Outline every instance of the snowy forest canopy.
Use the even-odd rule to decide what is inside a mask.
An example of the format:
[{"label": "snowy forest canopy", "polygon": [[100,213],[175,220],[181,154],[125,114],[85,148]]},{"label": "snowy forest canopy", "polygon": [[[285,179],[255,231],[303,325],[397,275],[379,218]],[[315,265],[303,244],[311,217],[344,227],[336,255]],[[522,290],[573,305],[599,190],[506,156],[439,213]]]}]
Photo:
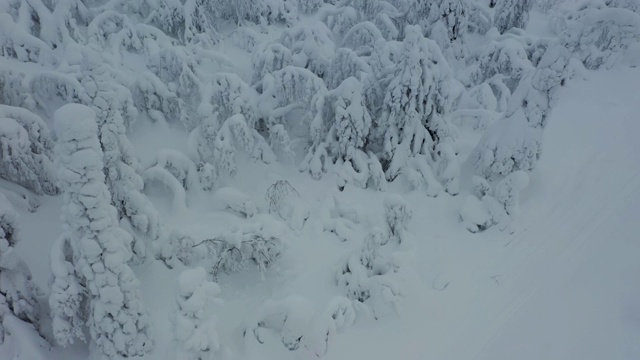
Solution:
[{"label": "snowy forest canopy", "polygon": [[[300,233],[316,215],[324,230],[347,242],[362,229],[363,243],[337,265],[334,284],[342,291],[309,326],[305,300],[293,297],[265,303],[254,319],[247,320],[242,336],[262,344],[266,329],[281,332],[283,346],[292,351],[305,347],[321,358],[335,335],[365,313],[377,319],[396,306],[404,264],[394,255],[406,242],[412,208],[395,192],[414,191],[429,197],[464,197],[459,213],[461,226],[474,233],[494,227],[505,231],[518,213],[518,199],[543,152],[543,133],[554,106],[558,89],[584,71],[639,64],[640,8],[636,0],[551,1],[541,0],[5,0],[0,2],[0,343],[20,324],[57,347],[86,341],[92,354],[109,358],[144,356],[155,349],[152,326],[135,269],[156,260],[170,269],[184,269],[175,290],[175,312],[171,316],[179,359],[204,359],[230,356],[218,336],[212,311],[224,289],[215,282],[220,275],[255,267],[262,276],[286,253],[288,239]],[[331,179],[339,193],[349,186],[385,194],[382,222],[375,227],[337,197],[319,215],[286,179],[273,179],[262,202],[235,188],[240,165],[244,163],[294,166],[312,181]],[[61,197],[64,234],[58,239],[39,239],[50,247],[51,280],[47,290],[34,285],[29,269],[14,250],[21,233],[16,219],[20,211],[34,212],[51,197]],[[204,238],[172,226],[165,210],[157,208],[151,189],[159,186],[170,195],[171,213],[188,213],[195,194],[210,194],[216,210],[232,213],[241,225]],[[138,157],[130,135],[149,126],[169,128],[184,142],[182,150],[162,148],[149,160]],[[549,37],[525,31],[532,11],[550,17]]]}]

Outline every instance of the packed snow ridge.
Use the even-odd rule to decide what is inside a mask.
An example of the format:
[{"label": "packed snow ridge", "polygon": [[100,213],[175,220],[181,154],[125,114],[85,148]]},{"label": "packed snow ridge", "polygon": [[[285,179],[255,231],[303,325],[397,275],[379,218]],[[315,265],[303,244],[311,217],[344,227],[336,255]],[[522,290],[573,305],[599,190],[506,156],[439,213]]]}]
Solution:
[{"label": "packed snow ridge", "polygon": [[[640,358],[640,252],[634,215],[640,211],[640,148],[630,134],[640,132],[638,91],[640,59],[640,2],[633,0],[0,0],[0,359],[387,359]],[[615,318],[586,315],[595,310],[619,314]],[[541,319],[564,321],[564,325],[543,324]],[[559,312],[569,302],[577,306]]]}]

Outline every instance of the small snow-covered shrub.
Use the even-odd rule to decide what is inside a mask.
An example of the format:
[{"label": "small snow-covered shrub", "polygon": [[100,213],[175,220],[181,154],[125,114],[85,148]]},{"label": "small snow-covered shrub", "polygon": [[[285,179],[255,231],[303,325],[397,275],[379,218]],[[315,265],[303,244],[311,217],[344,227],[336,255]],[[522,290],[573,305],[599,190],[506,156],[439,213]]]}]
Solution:
[{"label": "small snow-covered shrub", "polygon": [[207,274],[204,268],[199,267],[183,271],[179,276],[176,297],[177,306],[171,318],[174,339],[177,345],[176,358],[190,360],[211,360],[219,358],[220,344],[216,327],[216,319],[212,312],[215,306],[223,302],[219,299],[220,287],[215,283],[206,280]]},{"label": "small snow-covered shrub", "polygon": [[373,311],[373,316],[377,319],[387,313],[389,309],[399,310],[399,298],[403,292],[398,272],[400,264],[395,259],[389,248],[388,235],[379,229],[373,229],[366,237],[361,249],[348,256],[345,262],[339,269],[336,275],[337,285],[345,291],[346,297],[355,302],[363,304]]},{"label": "small snow-covered shrub", "polygon": [[[500,230],[504,230],[517,214],[519,205],[519,193],[529,184],[529,177],[527,172],[519,170],[510,174],[499,181],[493,190],[488,182],[483,178],[475,176],[473,180],[476,195],[469,195],[466,199],[460,211],[460,217],[465,227],[471,232],[477,232],[482,231],[494,225],[498,225]],[[477,196],[481,197],[480,201]]]},{"label": "small snow-covered shrub", "polygon": [[356,312],[352,300],[342,296],[335,296],[329,303],[326,308],[324,313],[317,320],[314,342],[311,346],[318,357],[322,356],[327,352],[329,347],[335,336],[347,328],[353,325],[356,319]]},{"label": "small snow-covered shrub", "polygon": [[302,229],[306,221],[310,215],[310,208],[300,197],[300,195],[294,187],[286,180],[278,180],[268,188],[265,194],[265,198],[267,209],[270,214],[274,214],[289,225],[293,230],[298,230]]},{"label": "small snow-covered shrub", "polygon": [[385,217],[390,236],[392,240],[399,243],[402,242],[406,235],[407,228],[413,217],[413,212],[409,204],[399,196],[387,195],[384,200],[384,209]]},{"label": "small snow-covered shrub", "polygon": [[206,267],[209,273],[215,277],[221,273],[235,272],[244,269],[250,265],[254,265],[262,274],[277,261],[284,249],[284,244],[281,239],[270,233],[269,229],[261,223],[246,224],[241,228],[226,232],[214,238],[205,239],[193,245],[192,248],[201,248],[205,250],[203,261],[206,263]]},{"label": "small snow-covered shrub", "polygon": [[493,225],[491,215],[485,208],[482,202],[474,195],[469,195],[465,200],[460,211],[460,216],[466,229],[473,233],[482,231]]},{"label": "small snow-covered shrub", "polygon": [[283,299],[277,300],[267,300],[247,322],[243,334],[246,340],[253,339],[257,340],[260,344],[264,344],[266,332],[276,332],[280,334],[282,343],[288,350],[293,351],[297,350],[306,343],[310,326],[314,313],[313,304],[307,299],[300,296],[290,296]]},{"label": "small snow-covered shrub", "polygon": [[215,209],[225,210],[229,210],[242,216],[243,217],[248,218],[252,217],[258,213],[257,205],[254,203],[248,195],[232,187],[226,187],[217,190],[214,194],[213,200]]}]

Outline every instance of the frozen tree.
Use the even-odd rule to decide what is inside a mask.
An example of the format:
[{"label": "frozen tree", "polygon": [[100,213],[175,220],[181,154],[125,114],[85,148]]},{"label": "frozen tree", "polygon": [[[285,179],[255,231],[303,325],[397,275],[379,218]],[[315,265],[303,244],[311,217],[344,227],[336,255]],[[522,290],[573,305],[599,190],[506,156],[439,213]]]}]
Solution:
[{"label": "frozen tree", "polygon": [[342,39],[347,32],[356,24],[359,22],[358,12],[352,6],[341,6],[339,7],[324,9],[319,14],[322,20],[333,33],[336,39]]},{"label": "frozen tree", "polygon": [[308,169],[314,178],[319,178],[327,166],[320,157],[327,154],[324,162],[340,160],[349,161],[354,158],[357,150],[363,149],[367,139],[372,120],[366,108],[362,84],[355,78],[351,77],[346,79],[335,89],[329,92],[324,100],[323,117],[326,121],[312,123],[311,133],[316,142],[304,162],[308,162],[302,169]]},{"label": "frozen tree", "polygon": [[287,223],[292,230],[300,230],[304,225],[311,214],[311,210],[309,206],[300,196],[296,189],[286,180],[278,180],[267,189],[265,193],[265,199],[267,207],[267,211],[271,214],[276,216]]},{"label": "frozen tree", "polygon": [[356,52],[359,56],[363,55],[365,56],[371,54],[379,41],[385,42],[384,36],[374,23],[367,21],[363,21],[351,27],[345,34],[340,45],[343,47],[348,48]]},{"label": "frozen tree", "polygon": [[519,203],[519,193],[529,184],[529,177],[526,171],[519,170],[511,173],[498,182],[493,192],[488,182],[485,179],[475,176],[473,180],[476,194],[467,197],[460,211],[460,216],[464,225],[469,231],[474,233],[482,231],[494,225],[498,225],[500,230],[505,230],[513,219],[517,214]]},{"label": "frozen tree", "polygon": [[176,121],[180,116],[180,101],[177,95],[172,90],[150,71],[145,71],[137,77],[134,84],[132,93],[134,102],[137,109],[142,109],[147,116],[154,121],[165,123]]},{"label": "frozen tree", "polygon": [[325,76],[331,63],[335,47],[332,33],[323,22],[318,21],[314,23],[306,23],[286,31],[282,36],[280,40],[282,44],[291,50],[292,56],[291,60],[293,65],[304,68],[309,70],[321,78]]},{"label": "frozen tree", "polygon": [[505,176],[518,170],[530,171],[534,168],[541,154],[542,129],[531,127],[523,110],[519,109],[515,113],[496,122],[488,129],[473,151],[470,158],[475,167],[476,173],[488,179],[498,176]]},{"label": "frozen tree", "polygon": [[218,298],[221,288],[215,283],[206,280],[207,274],[204,268],[198,267],[183,271],[178,278],[177,294],[176,298],[177,304],[176,311],[172,314],[173,334],[177,346],[176,355],[179,359],[192,360],[200,360],[217,359],[220,348],[216,326],[215,316],[211,315],[215,305],[220,305],[222,301]]},{"label": "frozen tree", "polygon": [[214,6],[214,2],[199,0],[154,0],[154,6],[148,6],[151,10],[146,16],[146,21],[161,29],[164,33],[177,39],[186,44],[199,44],[202,46],[210,46],[218,40],[216,38],[217,32],[214,27],[214,18],[216,10]]},{"label": "frozen tree", "polygon": [[96,119],[99,131],[99,138],[104,156],[104,163],[107,186],[112,197],[112,203],[118,211],[118,218],[128,222],[134,230],[134,237],[133,250],[137,261],[143,261],[146,255],[146,246],[141,237],[156,240],[163,236],[163,227],[159,219],[159,215],[151,203],[142,192],[144,185],[143,180],[139,173],[140,166],[133,152],[132,146],[126,136],[126,131],[136,119],[137,112],[131,99],[131,94],[128,89],[114,81],[112,73],[104,63],[99,53],[90,49],[83,49],[84,60],[81,67],[83,75],[81,82],[90,100],[89,104],[96,113]]},{"label": "frozen tree", "polygon": [[29,90],[37,106],[37,110],[40,110],[50,118],[54,117],[52,111],[60,107],[60,104],[69,103],[88,103],[89,99],[75,76],[59,72],[43,72],[32,76],[29,81]]},{"label": "frozen tree", "polygon": [[353,50],[346,48],[337,49],[333,58],[328,72],[324,78],[326,84],[329,89],[334,89],[340,85],[344,80],[350,77],[354,77],[361,82],[368,76],[371,76],[371,68],[365,59],[358,56]]},{"label": "frozen tree", "polygon": [[[56,111],[54,119],[55,132],[58,138],[59,170],[58,174],[64,194],[63,218],[66,224],[73,255],[74,275],[87,290],[88,311],[87,320],[92,340],[92,349],[108,357],[120,356],[125,357],[145,355],[153,345],[147,334],[147,315],[142,304],[138,281],[128,263],[131,258],[131,236],[118,226],[117,211],[110,203],[111,198],[103,171],[103,155],[98,135],[95,111],[82,105],[68,104]],[[79,316],[65,313],[53,314],[53,318]]]},{"label": "frozen tree", "polygon": [[344,289],[347,298],[356,303],[364,304],[373,311],[373,316],[377,319],[384,315],[390,307],[398,310],[399,298],[403,292],[399,276],[399,264],[390,252],[388,241],[388,235],[379,229],[373,229],[365,238],[362,248],[350,255],[341,267],[336,276],[338,286]]},{"label": "frozen tree", "polygon": [[202,101],[202,85],[197,72],[198,67],[194,59],[188,55],[187,50],[179,47],[170,47],[172,48],[162,49],[148,57],[147,67],[154,75],[146,77],[157,77],[160,81],[151,80],[152,84],[143,84],[152,88],[138,94],[143,96],[155,87],[155,93],[163,98],[160,102],[170,101],[175,98],[173,106],[168,109],[173,118],[166,119],[172,121],[177,121],[190,131],[198,125],[200,119],[197,111]]},{"label": "frozen tree", "polygon": [[503,33],[513,28],[519,28],[524,29],[528,22],[529,18],[529,13],[534,3],[534,0],[500,0],[497,4],[494,17],[494,26],[502,33]]},{"label": "frozen tree", "polygon": [[436,145],[435,151],[437,158],[436,164],[438,177],[446,192],[452,195],[457,195],[459,191],[460,173],[460,164],[452,142],[449,137],[442,142]]},{"label": "frozen tree", "polygon": [[275,156],[262,136],[248,125],[245,118],[242,114],[236,114],[227,119],[220,125],[217,113],[204,119],[202,124],[191,132],[189,139],[190,156],[195,160],[203,189],[210,190],[216,187],[221,187],[235,176],[237,171],[236,156],[237,150],[244,149],[253,159],[268,163],[275,161]]},{"label": "frozen tree", "polygon": [[280,335],[282,344],[290,351],[294,351],[307,346],[309,331],[314,314],[314,308],[312,303],[306,298],[299,296],[291,296],[277,300],[268,300],[263,303],[251,317],[247,320],[243,330],[243,335],[246,341],[253,339],[257,340],[261,344],[265,343],[267,332],[275,332]]},{"label": "frozen tree", "polygon": [[257,51],[255,51],[252,57],[253,73],[253,82],[254,84],[262,80],[265,74],[280,70],[287,66],[292,65],[292,53],[290,49],[279,43],[271,43],[264,45]]},{"label": "frozen tree", "polygon": [[442,186],[436,181],[431,167],[433,163],[433,150],[437,144],[454,134],[452,125],[448,123],[442,115],[450,111],[455,95],[451,92],[450,71],[437,45],[431,40],[425,39],[418,26],[407,26],[400,59],[392,79],[386,89],[381,117],[373,134],[382,140],[383,149],[382,158],[388,180],[394,179],[403,171],[407,171],[415,186],[422,182],[426,183],[428,195],[436,196]]},{"label": "frozen tree", "polygon": [[386,40],[394,40],[398,38],[400,32],[396,25],[397,21],[401,19],[402,13],[390,2],[382,0],[346,0],[340,4],[345,5],[355,10],[349,12],[357,13],[355,20],[360,23],[369,22]]},{"label": "frozen tree", "polygon": [[320,357],[327,353],[329,347],[335,336],[353,324],[356,318],[356,311],[351,300],[342,296],[335,296],[329,303],[326,308],[324,313],[320,317],[316,326],[316,340],[313,348],[316,355]]},{"label": "frozen tree", "polygon": [[384,198],[384,207],[385,217],[390,237],[393,241],[400,243],[405,239],[407,228],[413,217],[413,212],[409,204],[405,200],[398,196],[389,195]]},{"label": "frozen tree", "polygon": [[25,77],[24,74],[14,71],[0,69],[0,104],[19,107],[30,108],[33,106],[33,100],[26,87],[24,81]]},{"label": "frozen tree", "polygon": [[165,170],[178,180],[178,181],[185,190],[198,189],[200,186],[196,166],[187,156],[178,150],[168,149],[161,149],[157,154],[155,159],[150,167],[156,167]]},{"label": "frozen tree", "polygon": [[73,344],[75,340],[85,341],[84,330],[86,315],[86,295],[87,289],[81,284],[74,271],[73,260],[73,251],[68,237],[63,235],[53,245],[50,256],[52,275],[51,292],[49,296],[49,303],[52,319],[53,334],[57,343],[63,346],[67,346]]},{"label": "frozen tree", "polygon": [[[312,121],[321,121],[322,107],[324,103],[324,97],[328,91],[322,79],[307,69],[293,66],[288,66],[282,69],[266,75],[262,84],[262,94],[260,107],[262,112],[268,115],[267,126],[270,128],[278,124],[283,124],[290,135],[309,139]],[[295,121],[288,121],[295,114]]]},{"label": "frozen tree", "polygon": [[223,121],[237,114],[242,115],[246,121],[248,126],[254,129],[259,129],[258,119],[260,115],[257,106],[257,102],[258,96],[257,92],[241,79],[238,75],[231,73],[225,73],[221,72],[214,75],[211,82],[209,91],[211,96],[210,101],[211,106],[203,105],[199,108],[199,112],[203,118],[202,125],[206,124],[207,127],[218,126],[214,129],[209,129],[206,131],[217,131],[223,123],[213,124],[211,117],[216,117],[220,120]]},{"label": "frozen tree", "polygon": [[[24,62],[43,63],[51,58],[51,51],[48,45],[36,36],[30,33],[29,29],[25,29],[17,24],[9,13],[2,12],[0,15],[0,55],[4,57],[13,58],[19,61]],[[37,25],[33,24],[27,24],[27,27],[32,27],[32,30],[37,30]],[[32,16],[28,11],[25,16]]]},{"label": "frozen tree", "polygon": [[48,127],[40,117],[25,109],[11,106],[0,105],[0,178],[16,183],[38,194],[54,195],[58,193],[55,174],[52,167],[53,151],[53,142]]},{"label": "frozen tree", "polygon": [[497,76],[512,92],[515,89],[524,73],[534,68],[528,57],[527,51],[521,43],[515,39],[511,38],[505,38],[498,41],[492,41],[488,44],[478,49],[476,53],[471,55],[470,63],[472,64],[459,75],[465,85],[477,85],[482,83]]},{"label": "frozen tree", "polygon": [[468,1],[469,9],[467,19],[468,17],[468,31],[479,34],[486,34],[491,28],[493,24],[492,16],[486,8],[482,5],[477,2],[473,1]]},{"label": "frozen tree", "polygon": [[25,263],[16,254],[15,247],[18,240],[17,214],[4,195],[0,192],[0,345],[4,342],[5,334],[10,318],[14,317],[38,327],[39,319],[39,306],[36,296],[38,291],[32,280],[30,271]]},{"label": "frozen tree", "polygon": [[529,177],[527,172],[520,170],[512,173],[507,176],[497,184],[494,193],[495,199],[504,206],[505,211],[512,217],[516,215],[518,210],[519,193],[529,184]]},{"label": "frozen tree", "polygon": [[250,196],[242,192],[235,188],[230,187],[226,187],[217,190],[214,194],[213,199],[213,207],[218,210],[225,211],[229,211],[238,215],[244,218],[250,218],[258,214],[258,209],[255,203],[251,200]]},{"label": "frozen tree", "polygon": [[[469,26],[468,21],[470,11],[470,7],[467,0],[441,0],[437,8],[432,8],[433,16],[430,12],[430,18],[436,20],[423,30],[428,30],[429,38],[435,40],[438,44],[447,58],[453,60],[460,59],[466,55],[467,51],[464,38]],[[432,5],[437,2],[431,2]]]},{"label": "frozen tree", "polygon": [[265,199],[268,212],[277,214],[284,219],[283,213],[291,212],[290,208],[293,202],[300,198],[300,196],[296,189],[286,180],[278,180],[268,188],[265,194]]},{"label": "frozen tree", "polygon": [[482,202],[474,195],[469,195],[465,200],[460,211],[460,217],[466,229],[473,233],[479,232],[483,231],[493,225],[491,215]]},{"label": "frozen tree", "polygon": [[236,272],[244,269],[253,264],[262,274],[279,259],[284,249],[284,243],[277,233],[264,221],[258,221],[244,225],[242,228],[235,228],[216,237],[205,239],[194,244],[193,248],[201,253],[200,260],[204,261],[206,269],[212,276],[217,277],[220,273]]},{"label": "frozen tree", "polygon": [[[628,49],[638,43],[640,36],[640,14],[627,8],[609,7],[599,1],[589,1],[579,6],[575,11],[557,20],[555,27],[564,46],[571,50],[577,58],[583,62],[587,69],[597,69],[601,67],[610,68],[617,63]],[[615,5],[614,1],[611,5]]]}]

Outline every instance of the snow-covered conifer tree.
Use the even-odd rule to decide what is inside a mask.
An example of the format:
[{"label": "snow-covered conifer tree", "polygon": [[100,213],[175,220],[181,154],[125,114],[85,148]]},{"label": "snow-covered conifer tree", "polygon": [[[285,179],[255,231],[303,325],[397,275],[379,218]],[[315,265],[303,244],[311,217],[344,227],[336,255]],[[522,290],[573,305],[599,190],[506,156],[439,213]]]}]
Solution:
[{"label": "snow-covered conifer tree", "polygon": [[85,75],[80,82],[84,87],[90,100],[90,105],[96,113],[96,119],[99,131],[99,138],[104,156],[103,162],[105,167],[106,182],[112,197],[111,203],[117,208],[119,219],[124,219],[135,229],[133,249],[137,261],[145,260],[146,252],[146,246],[141,236],[153,240],[157,240],[163,236],[163,227],[159,219],[159,215],[151,203],[142,192],[144,183],[139,173],[140,166],[133,152],[132,146],[126,136],[126,130],[133,122],[138,115],[131,99],[131,93],[124,86],[117,84],[98,52],[90,49],[83,49],[84,60],[81,69]]},{"label": "snow-covered conifer tree", "polygon": [[254,84],[262,80],[265,74],[274,72],[292,64],[292,54],[290,49],[279,43],[271,43],[264,46],[253,54],[252,60],[253,68],[253,79],[252,81]]},{"label": "snow-covered conifer tree", "polygon": [[328,72],[325,76],[324,79],[328,89],[334,89],[340,85],[344,80],[352,76],[362,82],[366,76],[372,76],[372,70],[366,60],[360,57],[352,50],[348,48],[339,48],[336,51]]},{"label": "snow-covered conifer tree", "polygon": [[596,69],[603,67],[610,68],[617,63],[629,48],[637,45],[640,34],[640,14],[632,8],[616,7],[617,2],[611,2],[609,7],[599,1],[588,1],[579,5],[576,10],[565,14],[556,21],[555,28],[564,46],[568,48],[588,69]]},{"label": "snow-covered conifer tree", "polygon": [[74,343],[75,339],[85,341],[84,331],[86,308],[86,293],[87,289],[81,284],[75,273],[73,265],[73,252],[68,236],[64,235],[56,240],[52,248],[50,257],[51,263],[52,277],[51,292],[49,296],[49,303],[52,320],[53,335],[57,343],[63,346],[67,346]]},{"label": "snow-covered conifer tree", "polygon": [[52,167],[53,149],[53,142],[48,127],[40,117],[26,109],[12,106],[0,105],[0,178],[16,183],[38,194],[46,194],[53,195],[58,193],[55,174]]},{"label": "snow-covered conifer tree", "polygon": [[385,197],[384,204],[384,210],[390,238],[394,241],[400,243],[405,237],[408,224],[411,222],[413,216],[413,212],[409,204],[405,200],[398,196],[393,196],[389,195]]},{"label": "snow-covered conifer tree", "polygon": [[417,176],[410,175],[415,186],[424,181],[429,194],[436,196],[442,186],[436,181],[432,170],[433,158],[432,152],[437,144],[446,138],[454,135],[452,125],[448,123],[442,115],[450,110],[454,95],[450,87],[450,70],[437,45],[433,41],[424,38],[418,26],[407,26],[401,56],[393,77],[386,90],[382,114],[374,132],[374,136],[382,137],[384,149],[382,159],[387,165],[385,170],[388,179],[394,179],[403,171],[409,171]]},{"label": "snow-covered conifer tree", "polygon": [[[78,282],[87,288],[88,314],[87,322],[92,340],[92,349],[108,357],[120,356],[127,357],[144,355],[151,349],[152,343],[147,334],[147,315],[141,300],[138,280],[132,270],[127,264],[131,257],[131,236],[119,227],[117,219],[117,210],[110,204],[111,198],[103,171],[103,155],[99,139],[95,111],[82,105],[68,104],[56,111],[54,119],[55,131],[58,138],[59,177],[64,194],[65,205],[63,213],[73,254],[74,276],[78,278]],[[52,315],[62,317],[83,316],[66,313]],[[68,271],[56,273],[71,276]],[[62,334],[57,337],[64,339],[66,335]],[[62,307],[57,310],[64,310],[68,308]]]},{"label": "snow-covered conifer tree", "polygon": [[9,317],[15,317],[23,321],[33,324],[37,329],[39,321],[39,305],[36,297],[37,289],[32,280],[30,271],[25,263],[16,254],[15,247],[18,240],[17,215],[6,197],[0,192],[0,345],[4,342],[6,323]]},{"label": "snow-covered conifer tree", "polygon": [[475,166],[476,173],[490,180],[496,176],[505,176],[518,170],[530,171],[534,168],[541,154],[542,129],[530,126],[523,110],[519,109],[511,115],[496,122],[488,129],[471,154],[471,159]]},{"label": "snow-covered conifer tree", "polygon": [[502,34],[512,28],[519,28],[524,29],[528,22],[529,18],[529,13],[534,3],[534,0],[500,0],[496,6],[494,18],[494,25]]},{"label": "snow-covered conifer tree", "polygon": [[319,77],[323,78],[327,72],[334,54],[335,46],[332,33],[323,22],[310,23],[302,24],[285,32],[280,40],[282,44],[291,50],[292,56],[292,65],[308,69]]}]

